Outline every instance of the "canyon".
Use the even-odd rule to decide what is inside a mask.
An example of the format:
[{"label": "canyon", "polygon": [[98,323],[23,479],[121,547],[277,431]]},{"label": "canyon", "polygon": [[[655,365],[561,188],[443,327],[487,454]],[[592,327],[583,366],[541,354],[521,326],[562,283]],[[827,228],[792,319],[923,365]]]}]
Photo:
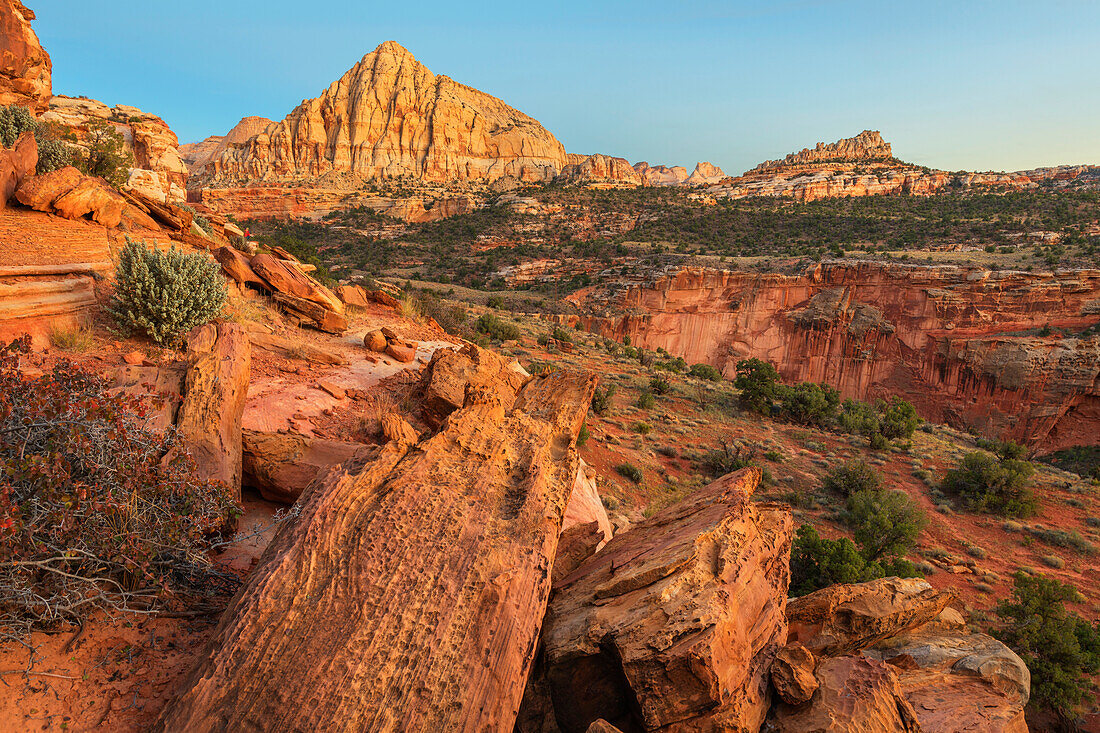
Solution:
[{"label": "canyon", "polygon": [[843,396],[866,400],[899,395],[915,404],[924,418],[1026,443],[1047,452],[1088,442],[1100,413],[1100,342],[1095,338],[1038,338],[1033,331],[1043,328],[1083,329],[1100,322],[1100,271],[1066,271],[1051,273],[994,272],[977,267],[925,266],[860,262],[827,261],[796,275],[761,274],[688,267],[624,268],[608,275],[605,282],[570,297],[584,315],[558,316],[559,320],[649,349],[661,348],[692,363],[710,363],[732,379],[738,360],[754,357],[773,363],[787,382],[823,382],[838,388]]}]

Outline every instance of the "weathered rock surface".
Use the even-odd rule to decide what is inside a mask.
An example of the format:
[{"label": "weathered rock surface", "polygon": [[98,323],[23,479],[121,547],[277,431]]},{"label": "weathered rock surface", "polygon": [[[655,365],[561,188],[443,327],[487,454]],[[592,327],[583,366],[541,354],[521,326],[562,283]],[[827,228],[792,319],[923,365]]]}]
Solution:
[{"label": "weathered rock surface", "polygon": [[18,202],[35,210],[46,212],[52,211],[53,203],[65,193],[73,189],[83,179],[83,175],[76,167],[68,166],[45,174],[26,176],[17,187],[15,197]]},{"label": "weathered rock surface", "polygon": [[815,655],[836,656],[861,650],[932,622],[949,606],[961,608],[959,601],[949,594],[936,591],[924,579],[891,577],[858,584],[838,584],[789,601],[786,610],[789,631],[788,641],[801,643]]},{"label": "weathered rock surface", "polygon": [[[1023,712],[1030,694],[1030,674],[1023,661],[1003,644],[986,635],[968,632],[959,604],[952,595],[936,591],[924,580],[888,578],[868,583],[832,586],[787,603],[790,645],[805,644],[817,658],[815,678],[819,688],[806,703],[798,705],[777,703],[768,722],[770,731],[827,730],[898,730],[892,711],[898,711],[906,722],[902,730],[945,731],[999,731],[1018,733],[1028,731]],[[773,666],[773,679],[785,676],[783,663]]]},{"label": "weathered rock surface", "polygon": [[220,323],[196,327],[188,337],[188,354],[189,364],[184,389],[184,398],[179,410],[177,424],[186,446],[196,461],[199,475],[205,478],[223,481],[240,496],[242,470],[242,417],[247,396],[250,371],[251,347],[248,337],[238,323]]},{"label": "weathered rock surface", "polygon": [[792,525],[789,510],[748,500],[760,477],[759,469],[751,468],[728,475],[612,539],[609,544],[557,584],[543,632],[544,669],[557,725],[566,733],[582,732],[600,718],[626,730],[696,731],[758,731],[768,707],[769,667],[786,636],[785,607]]},{"label": "weathered rock surface", "polygon": [[30,24],[36,15],[19,0],[0,0],[0,106],[16,104],[26,107],[39,114],[46,110],[52,91],[52,65],[49,55],[42,47]]},{"label": "weathered rock surface", "polygon": [[250,263],[250,258],[234,248],[229,246],[222,246],[213,252],[214,258],[218,261],[226,275],[241,284],[254,284],[266,289],[270,288],[269,284],[252,270]]},{"label": "weathered rock surface", "polygon": [[721,168],[705,161],[697,163],[696,167],[690,176],[684,181],[685,185],[694,186],[700,186],[718,183],[727,177]]},{"label": "weathered rock surface", "polygon": [[798,642],[791,642],[778,651],[770,671],[772,684],[780,698],[785,702],[794,705],[798,705],[810,700],[819,685],[815,676],[816,661],[812,653]]},{"label": "weathered rock surface", "polygon": [[339,365],[346,365],[348,360],[342,354],[315,346],[299,339],[294,340],[281,336],[273,334],[250,332],[248,336],[252,345],[282,356],[289,359],[296,359],[308,361],[320,364]]},{"label": "weathered rock surface", "polygon": [[764,729],[769,733],[806,733],[812,731],[843,733],[921,733],[922,728],[910,703],[906,700],[894,671],[889,665],[859,656],[845,656],[823,660],[818,664],[816,678],[819,686],[810,703],[796,706],[780,703],[774,708]]},{"label": "weathered rock surface", "polygon": [[37,144],[33,132],[28,130],[22,133],[14,143],[11,149],[0,147],[0,209],[4,209],[22,181],[28,176],[33,174],[37,166],[38,154]]},{"label": "weathered rock surface", "polygon": [[642,178],[644,185],[659,186],[673,186],[682,184],[690,177],[686,168],[682,166],[668,166],[662,165],[652,166],[643,161],[635,164],[634,169]]},{"label": "weathered rock surface", "polygon": [[581,460],[571,493],[563,524],[563,531],[575,525],[585,525],[595,521],[601,539],[597,547],[601,547],[612,538],[614,531],[599,493],[596,473],[594,469]]},{"label": "weathered rock surface", "polygon": [[378,457],[379,447],[364,444],[315,438],[292,433],[270,433],[247,430],[243,434],[243,483],[258,490],[266,500],[293,504],[317,476],[336,466],[354,461],[361,464]]},{"label": "weathered rock surface", "polygon": [[839,389],[844,397],[871,400],[896,394],[913,403],[924,418],[1052,450],[1091,442],[1091,427],[1100,416],[1100,340],[1023,337],[1020,332],[1045,326],[1083,329],[1100,321],[1100,271],[1090,270],[1026,273],[957,266],[923,266],[832,261],[813,266],[800,275],[763,274],[675,266],[625,271],[622,277],[582,293],[577,300],[582,312],[593,314],[567,321],[620,341],[625,336],[646,349],[664,348],[692,363],[707,362],[732,378],[739,360],[753,356],[774,363],[786,382],[825,382]]},{"label": "weathered rock surface", "polygon": [[346,181],[345,189],[358,189],[360,181],[408,176],[427,181],[490,181],[507,176],[526,181],[545,181],[554,177],[565,164],[565,149],[538,122],[489,95],[430,72],[400,45],[388,40],[366,56],[320,96],[303,102],[283,120],[270,126],[237,148],[229,148],[206,166],[213,172],[209,185],[235,187],[257,181],[312,181],[324,175],[334,182]]},{"label": "weathered rock surface", "polygon": [[230,148],[238,149],[254,136],[262,132],[269,126],[275,124],[272,120],[257,116],[246,116],[239,121],[227,134],[209,137],[200,142],[180,145],[178,151],[181,158],[190,173],[201,174],[207,163],[219,157]]},{"label": "weathered rock surface", "polygon": [[422,380],[421,385],[424,419],[430,425],[440,425],[446,417],[464,404],[468,389],[481,387],[491,384],[501,393],[506,408],[531,377],[517,362],[505,360],[495,353],[468,343],[460,349],[440,349],[434,353]]},{"label": "weathered rock surface", "polygon": [[68,219],[78,219],[90,216],[94,221],[107,227],[118,226],[127,207],[127,201],[102,179],[81,174],[75,167],[69,166],[41,175],[27,175],[20,183],[15,193],[15,200],[36,210],[53,213]]},{"label": "weathered rock surface", "polygon": [[577,469],[575,442],[595,387],[594,376],[557,372],[527,384],[509,408],[493,385],[473,390],[462,408],[450,416],[441,432],[410,448],[390,442],[375,461],[356,471],[336,471],[315,482],[301,499],[301,514],[281,527],[260,564],[231,603],[201,661],[160,717],[160,730],[487,730],[511,730],[534,654],[542,612],[550,592],[550,568],[569,491]]}]

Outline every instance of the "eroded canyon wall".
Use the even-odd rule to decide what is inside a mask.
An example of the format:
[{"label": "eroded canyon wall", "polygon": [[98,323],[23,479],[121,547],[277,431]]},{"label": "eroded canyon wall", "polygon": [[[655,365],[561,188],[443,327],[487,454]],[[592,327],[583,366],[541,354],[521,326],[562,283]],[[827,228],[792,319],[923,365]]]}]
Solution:
[{"label": "eroded canyon wall", "polygon": [[826,262],[797,275],[759,274],[674,266],[646,273],[623,273],[624,277],[577,296],[584,328],[650,349],[660,347],[691,362],[709,362],[731,378],[740,359],[754,356],[775,364],[787,382],[822,381],[837,387],[845,397],[869,399],[897,394],[913,402],[924,417],[1024,442],[1045,450],[1097,442],[1092,426],[1100,415],[1100,339],[1040,337],[1033,330],[1045,326],[1079,331],[1100,321],[1100,270],[1047,273],[999,272],[955,266],[930,267],[875,263]]}]

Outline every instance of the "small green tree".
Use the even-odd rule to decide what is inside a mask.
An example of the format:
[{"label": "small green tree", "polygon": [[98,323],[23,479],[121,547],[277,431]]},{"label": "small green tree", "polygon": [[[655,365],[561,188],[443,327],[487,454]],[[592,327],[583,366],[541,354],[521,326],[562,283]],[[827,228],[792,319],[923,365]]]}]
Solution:
[{"label": "small green tree", "polygon": [[825,490],[833,492],[846,496],[851,496],[862,491],[877,491],[881,489],[881,480],[878,472],[863,461],[858,459],[852,459],[830,471],[823,480],[822,485]]},{"label": "small green tree", "polygon": [[754,412],[765,414],[769,412],[772,404],[776,397],[776,392],[779,381],[779,373],[770,363],[754,358],[738,361],[736,368],[736,376],[734,380],[734,386],[741,391],[739,400],[743,407]]},{"label": "small green tree", "polygon": [[591,402],[591,408],[597,415],[604,416],[609,413],[613,404],[612,400],[618,388],[614,383],[605,387],[597,387],[594,392]]},{"label": "small green tree", "polygon": [[1031,673],[1031,696],[1029,704],[1037,709],[1046,709],[1058,715],[1065,729],[1072,729],[1069,724],[1076,716],[1091,687],[1088,676],[1100,670],[1100,628],[1069,612],[1064,603],[1078,600],[1078,592],[1074,587],[1043,575],[1032,575],[1017,571],[1014,577],[1013,598],[1000,603],[997,613],[1006,626],[992,633],[1021,656]]},{"label": "small green tree", "polygon": [[129,171],[134,165],[133,154],[126,148],[124,138],[111,123],[97,118],[90,123],[85,141],[86,148],[81,159],[77,160],[77,167],[88,175],[99,176],[116,188],[122,187],[128,179]]},{"label": "small green tree", "polygon": [[833,423],[840,402],[837,390],[825,384],[804,382],[792,387],[783,387],[778,390],[782,414],[789,420],[804,425],[826,426]]},{"label": "small green tree", "polygon": [[856,542],[860,547],[865,558],[869,561],[876,561],[890,557],[902,558],[912,550],[921,532],[927,525],[927,518],[904,491],[863,490],[849,496],[845,520],[852,530]]},{"label": "small green tree", "polygon": [[718,478],[751,465],[756,455],[756,449],[744,443],[737,441],[722,441],[719,448],[708,451],[702,458],[703,465],[713,477]]},{"label": "small green tree", "polygon": [[822,538],[814,528],[803,524],[798,530],[792,548],[790,562],[791,579],[789,592],[791,596],[801,596],[837,583],[858,583],[882,577],[880,567],[869,565],[850,539],[844,538],[833,540]]},{"label": "small green tree", "polygon": [[909,439],[920,423],[920,419],[917,415],[915,408],[911,403],[894,395],[889,402],[879,401],[877,408],[881,416],[880,421],[880,433],[889,440],[895,440],[903,438]]},{"label": "small green tree", "polygon": [[971,511],[986,511],[1010,517],[1028,517],[1038,512],[1038,499],[1028,485],[1035,468],[1028,462],[1014,459],[997,459],[985,452],[973,452],[966,455],[959,467],[948,470],[942,483],[943,492],[960,497]]},{"label": "small green tree", "polygon": [[716,368],[710,365],[702,363],[698,363],[691,366],[688,373],[690,376],[709,381],[721,381],[722,377],[721,372]]},{"label": "small green tree", "polygon": [[657,395],[664,395],[672,391],[672,386],[668,379],[661,375],[656,375],[650,379],[650,390]]},{"label": "small green tree", "polygon": [[207,323],[221,312],[227,299],[224,279],[216,262],[197,253],[188,254],[173,248],[166,253],[128,239],[121,253],[116,273],[115,293],[108,308],[123,332],[145,334],[158,343],[175,343],[184,334],[196,326]]}]

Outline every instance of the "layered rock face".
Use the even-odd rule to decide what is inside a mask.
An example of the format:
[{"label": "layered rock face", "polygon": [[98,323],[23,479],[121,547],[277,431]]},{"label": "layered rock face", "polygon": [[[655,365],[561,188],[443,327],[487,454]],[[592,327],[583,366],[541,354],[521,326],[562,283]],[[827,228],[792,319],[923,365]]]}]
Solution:
[{"label": "layered rock face", "polygon": [[897,394],[914,403],[925,418],[967,427],[1051,450],[1094,441],[1088,429],[1100,413],[1100,340],[1039,338],[1018,333],[1043,326],[1083,328],[1100,321],[1100,271],[1047,273],[999,272],[953,266],[928,267],[830,261],[793,276],[676,267],[626,274],[626,278],[588,292],[578,301],[582,311],[597,314],[578,318],[587,328],[613,338],[629,336],[635,344],[652,349],[661,347],[692,362],[710,363],[732,378],[739,360],[755,356],[775,364],[787,382],[809,381],[830,383],[846,397],[869,399]]},{"label": "layered rock face", "polygon": [[534,654],[562,519],[577,468],[576,440],[596,385],[593,375],[559,372],[530,382],[517,394],[488,385],[469,390],[463,406],[448,417],[440,432],[414,445],[394,440],[381,450],[377,459],[358,469],[332,472],[315,482],[301,499],[301,514],[281,527],[260,564],[231,603],[201,661],[160,717],[160,730],[401,730],[508,731],[512,728]]},{"label": "layered rock face", "polygon": [[71,129],[76,134],[78,146],[85,135],[92,120],[98,119],[110,122],[123,137],[126,147],[133,153],[135,166],[131,171],[127,187],[132,188],[158,201],[183,201],[186,195],[187,168],[180,157],[178,138],[162,118],[128,105],[109,106],[96,100],[58,96],[49,100],[49,109],[41,116],[44,121],[55,122]]},{"label": "layered rock face", "polygon": [[582,733],[600,718],[626,731],[758,731],[769,705],[769,666],[786,637],[785,607],[792,522],[788,508],[751,502],[749,498],[760,478],[759,469],[751,468],[728,475],[612,539],[602,550],[557,582],[544,627],[542,668],[525,695],[521,730],[560,730],[566,733]]},{"label": "layered rock face", "polygon": [[252,137],[262,132],[269,126],[275,124],[272,120],[257,116],[249,116],[242,118],[226,135],[212,136],[198,143],[179,145],[179,155],[190,172],[197,174],[202,172],[207,163],[223,154],[227,149],[241,147]]},{"label": "layered rock face", "polygon": [[392,41],[381,44],[315,99],[306,100],[280,122],[270,126],[240,146],[227,149],[207,165],[213,171],[208,185],[230,187],[257,181],[311,181],[323,176],[346,182],[352,190],[365,180],[410,177],[426,181],[492,181],[506,176],[525,181],[547,181],[557,174],[567,161],[563,146],[538,122],[489,95],[430,72],[405,49]]},{"label": "layered rock face", "polygon": [[699,186],[717,183],[726,178],[726,174],[718,167],[706,161],[697,163],[696,167],[692,173],[684,182],[687,186]]},{"label": "layered rock face", "polygon": [[599,154],[589,155],[590,156],[568,155],[568,163],[559,174],[559,179],[568,183],[606,183],[636,186],[643,184],[643,178],[626,159]]},{"label": "layered rock face", "polygon": [[42,47],[30,24],[36,15],[19,0],[0,0],[0,106],[16,104],[26,107],[39,114],[46,110],[52,93],[52,65],[49,55]]},{"label": "layered rock face", "polygon": [[800,733],[811,730],[918,731],[989,731],[993,733],[1027,733],[1024,710],[1030,695],[1030,672],[1022,660],[1006,646],[986,634],[968,632],[957,598],[935,590],[923,579],[887,578],[866,583],[833,586],[788,602],[789,643],[779,654],[771,678],[782,698],[770,711],[764,730],[773,733]]},{"label": "layered rock face", "polygon": [[668,166],[662,165],[652,166],[643,161],[635,164],[634,168],[642,178],[645,185],[664,186],[680,185],[689,178],[688,170],[682,166]]},{"label": "layered rock face", "polygon": [[749,173],[761,172],[811,164],[830,162],[864,162],[890,160],[893,156],[891,145],[884,141],[879,131],[866,130],[852,138],[843,138],[833,143],[827,144],[819,142],[813,149],[805,148],[799,152],[789,154],[781,160],[770,160],[760,164]]}]

